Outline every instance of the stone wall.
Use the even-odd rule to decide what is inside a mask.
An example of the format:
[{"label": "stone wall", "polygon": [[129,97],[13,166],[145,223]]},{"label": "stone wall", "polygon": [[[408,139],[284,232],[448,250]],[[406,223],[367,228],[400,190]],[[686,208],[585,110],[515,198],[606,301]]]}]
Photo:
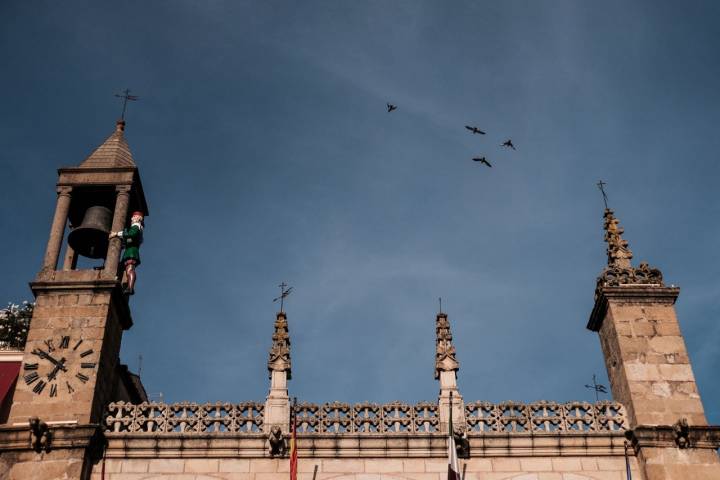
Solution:
[{"label": "stone wall", "polygon": [[[273,480],[289,478],[289,459],[177,458],[118,459],[110,458],[105,460],[105,480],[163,480],[167,479],[188,480],[222,479],[227,480]],[[460,467],[465,480],[625,480],[625,461],[622,455],[608,456],[552,456],[475,458],[460,461]],[[447,460],[443,458],[412,459],[394,458],[317,459],[311,458],[300,458],[298,464],[299,473],[298,480],[322,480],[326,479],[353,480],[447,480]],[[93,472],[92,480],[102,480],[102,464],[97,464]],[[641,479],[635,458],[630,457],[631,466],[634,478]]]}]

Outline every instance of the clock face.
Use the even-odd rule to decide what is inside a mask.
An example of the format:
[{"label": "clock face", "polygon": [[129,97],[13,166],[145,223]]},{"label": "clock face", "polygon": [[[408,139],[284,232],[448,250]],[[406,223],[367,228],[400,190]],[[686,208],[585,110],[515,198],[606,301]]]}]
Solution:
[{"label": "clock face", "polygon": [[29,362],[23,365],[23,378],[26,384],[31,387],[33,392],[38,395],[46,393],[51,397],[57,397],[59,392],[71,394],[78,388],[89,381],[96,368],[95,352],[84,344],[81,338],[73,339],[69,336],[62,336],[58,338],[51,338],[44,341],[42,346],[34,348],[31,353],[35,358]]}]

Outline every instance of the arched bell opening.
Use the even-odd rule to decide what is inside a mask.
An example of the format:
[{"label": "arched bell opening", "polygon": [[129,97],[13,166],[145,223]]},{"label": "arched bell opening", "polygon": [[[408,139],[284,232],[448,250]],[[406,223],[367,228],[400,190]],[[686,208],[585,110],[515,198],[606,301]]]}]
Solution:
[{"label": "arched bell opening", "polygon": [[88,269],[103,269],[107,255],[116,199],[115,186],[108,187],[74,188],[68,218],[68,232],[64,255],[63,270]]}]

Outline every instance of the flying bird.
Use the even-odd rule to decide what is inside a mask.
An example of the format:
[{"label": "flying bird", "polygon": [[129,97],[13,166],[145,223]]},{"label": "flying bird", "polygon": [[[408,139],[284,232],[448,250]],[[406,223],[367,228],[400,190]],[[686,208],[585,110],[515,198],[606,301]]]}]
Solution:
[{"label": "flying bird", "polygon": [[389,103],[387,103],[387,112],[389,113],[398,108],[397,106]]},{"label": "flying bird", "polygon": [[473,158],[473,161],[478,162],[479,162],[486,165],[488,167],[492,167],[492,165],[487,161],[485,157],[477,157]]},{"label": "flying bird", "polygon": [[474,134],[480,134],[485,135],[485,132],[481,130],[476,127],[472,126],[467,126],[466,124],[465,128],[469,130]]},{"label": "flying bird", "polygon": [[501,145],[501,146],[506,147],[512,148],[513,150],[517,150],[516,149],[511,140],[512,139],[508,139],[507,141],[502,144]]}]

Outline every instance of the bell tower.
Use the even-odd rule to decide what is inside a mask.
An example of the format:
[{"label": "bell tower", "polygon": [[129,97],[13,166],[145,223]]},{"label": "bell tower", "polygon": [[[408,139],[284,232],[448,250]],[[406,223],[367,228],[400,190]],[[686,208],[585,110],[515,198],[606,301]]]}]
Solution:
[{"label": "bell tower", "polygon": [[[65,456],[67,478],[85,478],[83,473],[87,468],[86,449],[102,421],[102,413],[107,403],[115,399],[118,380],[117,374],[122,333],[133,325],[127,298],[122,292],[119,262],[122,241],[118,238],[109,239],[109,232],[122,230],[128,224],[128,213],[132,211],[148,212],[139,173],[124,136],[125,121],[116,122],[115,131],[77,167],[60,168],[57,189],[58,195],[46,250],[40,271],[30,285],[36,300],[8,424],[26,437],[30,418],[36,417],[50,428],[53,447],[51,454]],[[36,458],[18,458],[12,468],[21,468],[30,475],[22,478],[45,478],[41,473],[30,473],[23,461],[39,463]],[[61,454],[64,439],[71,438],[72,449]],[[66,459],[75,457],[75,464]]]}]

